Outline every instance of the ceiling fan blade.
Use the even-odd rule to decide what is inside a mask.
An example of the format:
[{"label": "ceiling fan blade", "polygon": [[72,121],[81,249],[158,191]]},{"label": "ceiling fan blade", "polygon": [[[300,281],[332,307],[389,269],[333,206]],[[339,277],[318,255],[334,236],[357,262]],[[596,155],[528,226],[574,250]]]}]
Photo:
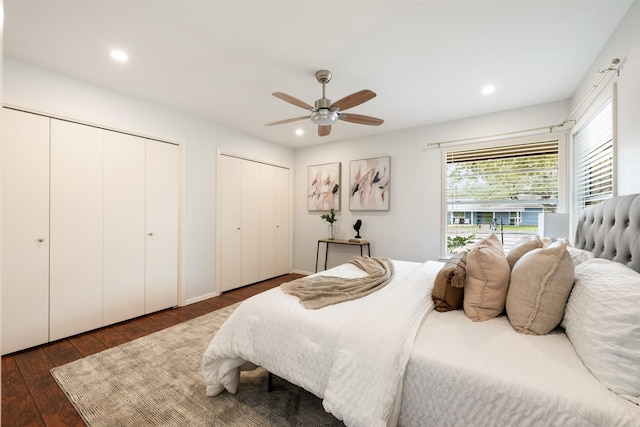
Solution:
[{"label": "ceiling fan blade", "polygon": [[284,93],[280,92],[276,92],[272,95],[284,101],[308,110],[312,110],[315,108],[314,107],[294,97]]},{"label": "ceiling fan blade", "polygon": [[287,119],[282,120],[266,124],[266,126],[271,126],[283,124],[301,120],[307,119],[311,116],[301,116],[303,117],[298,117]]},{"label": "ceiling fan blade", "polygon": [[331,108],[336,108],[342,111],[354,107],[363,103],[377,96],[373,91],[366,89],[347,96],[335,102],[331,106]]},{"label": "ceiling fan blade", "polygon": [[321,136],[326,136],[330,134],[331,130],[331,125],[328,125],[324,126],[318,126],[318,135]]},{"label": "ceiling fan blade", "polygon": [[353,114],[339,113],[339,119],[344,121],[361,124],[368,125],[378,126],[382,124],[384,120],[377,118],[369,116],[357,114]]}]

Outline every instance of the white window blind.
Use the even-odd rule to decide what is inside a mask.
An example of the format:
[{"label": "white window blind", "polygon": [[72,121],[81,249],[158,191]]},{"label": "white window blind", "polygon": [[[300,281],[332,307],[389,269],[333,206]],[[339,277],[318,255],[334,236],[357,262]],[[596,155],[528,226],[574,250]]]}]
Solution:
[{"label": "white window blind", "polygon": [[612,100],[610,96],[605,102],[573,135],[574,143],[574,157],[575,161],[574,168],[575,173],[574,186],[574,212],[579,214],[586,206],[598,203],[613,196],[613,121]]},{"label": "white window blind", "polygon": [[455,253],[465,247],[452,247],[452,243],[460,243],[465,238],[474,238],[467,245],[467,249],[476,241],[493,232],[498,234],[507,250],[524,234],[537,235],[538,214],[544,212],[556,212],[558,203],[558,160],[559,146],[557,138],[531,143],[499,146],[479,149],[468,149],[452,148],[446,152],[447,253]]}]

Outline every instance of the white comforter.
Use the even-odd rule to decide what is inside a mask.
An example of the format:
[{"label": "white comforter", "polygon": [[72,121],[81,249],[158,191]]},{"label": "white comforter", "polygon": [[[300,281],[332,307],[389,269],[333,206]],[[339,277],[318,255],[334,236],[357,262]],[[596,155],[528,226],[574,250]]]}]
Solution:
[{"label": "white comforter", "polygon": [[[315,310],[304,309],[296,297],[284,294],[278,287],[246,300],[233,313],[214,337],[204,354],[202,368],[208,395],[213,397],[225,390],[235,393],[239,384],[240,369],[250,369],[258,365],[283,378],[304,388],[322,398],[325,409],[349,426],[363,426],[367,427],[395,425],[405,369],[417,330],[426,316],[433,308],[431,293],[434,278],[444,263],[429,261],[423,264],[403,261],[394,261],[395,275],[391,282],[380,290],[365,297]],[[318,274],[335,275],[345,277],[361,277],[364,273],[349,263]],[[382,314],[390,312],[395,314],[389,317]]]},{"label": "white comforter", "polygon": [[416,337],[406,372],[400,422],[401,426],[507,426],[530,427],[546,426],[579,427],[640,427],[640,411],[638,406],[611,392],[590,373],[579,358],[565,334],[557,330],[543,337],[516,333],[505,316],[481,322],[473,322],[460,310],[443,313],[433,311],[424,322]]}]

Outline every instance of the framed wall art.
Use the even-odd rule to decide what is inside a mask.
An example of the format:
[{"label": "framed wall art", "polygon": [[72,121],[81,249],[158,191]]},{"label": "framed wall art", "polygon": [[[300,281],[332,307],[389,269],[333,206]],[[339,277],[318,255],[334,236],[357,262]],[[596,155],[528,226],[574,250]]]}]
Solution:
[{"label": "framed wall art", "polygon": [[358,160],[354,160],[350,162],[350,166],[349,209],[353,211],[366,210],[371,210],[382,211],[389,210],[390,182],[390,156],[382,157]]},{"label": "framed wall art", "polygon": [[308,183],[307,198],[309,211],[323,211],[333,209],[337,211],[340,210],[340,194],[341,172],[341,162],[332,163],[308,166]]}]

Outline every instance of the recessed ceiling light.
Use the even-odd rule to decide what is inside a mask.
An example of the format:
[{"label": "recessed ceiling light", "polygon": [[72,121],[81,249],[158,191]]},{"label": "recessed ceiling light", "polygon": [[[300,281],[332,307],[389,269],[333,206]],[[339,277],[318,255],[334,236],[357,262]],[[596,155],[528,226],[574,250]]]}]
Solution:
[{"label": "recessed ceiling light", "polygon": [[127,62],[128,58],[128,56],[124,51],[115,49],[111,51],[111,57],[115,60],[119,62]]},{"label": "recessed ceiling light", "polygon": [[496,88],[492,85],[486,85],[481,89],[482,94],[486,95],[490,94],[494,92]]},{"label": "recessed ceiling light", "polygon": [[296,135],[300,136],[304,134],[304,133],[303,129],[296,129],[295,134],[296,132]]}]

